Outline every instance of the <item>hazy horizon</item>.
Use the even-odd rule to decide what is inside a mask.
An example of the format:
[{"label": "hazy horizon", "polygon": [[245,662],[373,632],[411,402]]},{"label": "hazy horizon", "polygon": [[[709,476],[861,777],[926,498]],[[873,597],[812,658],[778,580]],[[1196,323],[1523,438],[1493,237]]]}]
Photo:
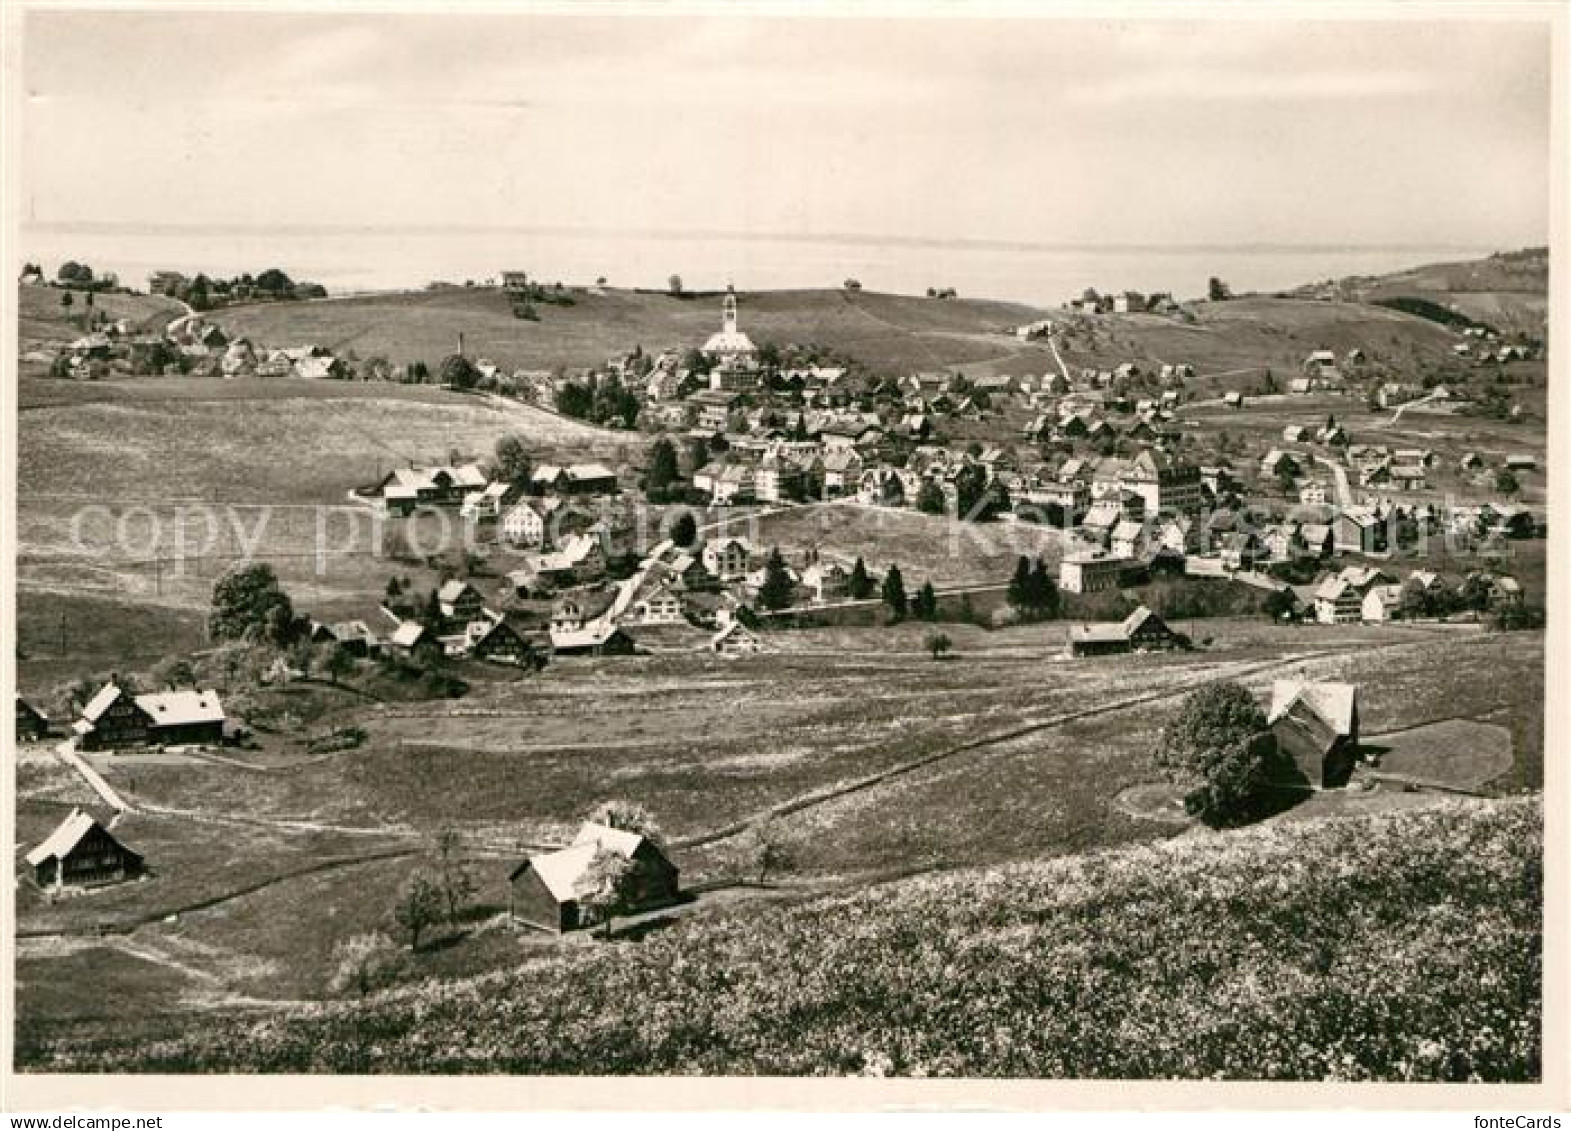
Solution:
[{"label": "hazy horizon", "polygon": [[[24,244],[67,232],[242,235],[524,234],[590,240],[719,239],[741,247],[773,244],[1026,250],[1141,249],[1509,249],[1548,243],[1549,35],[1545,20],[1097,20],[1050,18],[839,18],[712,14],[360,13],[30,10],[24,22],[21,209]],[[747,255],[726,273],[746,274]]]}]

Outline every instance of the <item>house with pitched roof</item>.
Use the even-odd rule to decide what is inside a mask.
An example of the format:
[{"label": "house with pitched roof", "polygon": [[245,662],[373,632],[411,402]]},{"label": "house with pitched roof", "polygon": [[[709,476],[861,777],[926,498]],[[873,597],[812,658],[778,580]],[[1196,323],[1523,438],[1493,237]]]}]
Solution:
[{"label": "house with pitched roof", "polygon": [[93,887],[134,878],[144,872],[144,858],[121,842],[92,815],[79,808],[75,808],[49,836],[25,855],[35,882],[42,889],[60,892],[66,887]]},{"label": "house with pitched roof", "polygon": [[1313,789],[1338,788],[1346,785],[1356,764],[1359,740],[1359,720],[1357,687],[1350,683],[1279,680],[1274,683],[1267,723],[1281,753],[1287,756]]},{"label": "house with pitched roof", "polygon": [[226,717],[216,691],[187,690],[132,696],[112,677],[82,710],[72,729],[80,748],[87,751],[106,750],[135,745],[219,744],[222,740]]},{"label": "house with pitched roof", "polygon": [[746,655],[755,654],[763,650],[763,642],[758,634],[736,620],[731,620],[712,637],[709,643],[709,650],[724,655]]},{"label": "house with pitched roof", "polygon": [[15,732],[18,741],[39,741],[48,735],[48,717],[17,694],[15,698]]},{"label": "house with pitched roof", "polygon": [[1171,629],[1163,619],[1145,605],[1141,605],[1120,622],[1101,624],[1078,624],[1069,626],[1067,646],[1068,654],[1075,657],[1150,651],[1163,651],[1188,648],[1188,639]]},{"label": "house with pitched roof", "polygon": [[630,861],[634,867],[627,889],[627,911],[640,912],[672,905],[680,900],[679,871],[655,842],[640,834],[586,821],[568,847],[528,857],[510,873],[509,917],[522,924],[557,934],[593,925],[580,901],[592,891],[591,864],[599,853],[612,852]]}]

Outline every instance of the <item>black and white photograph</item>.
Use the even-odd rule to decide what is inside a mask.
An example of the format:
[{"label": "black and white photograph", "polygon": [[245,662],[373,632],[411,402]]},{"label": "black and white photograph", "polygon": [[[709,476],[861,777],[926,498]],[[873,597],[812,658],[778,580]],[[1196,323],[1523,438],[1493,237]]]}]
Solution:
[{"label": "black and white photograph", "polygon": [[5,754],[10,1082],[18,1096],[148,1077],[682,1078],[792,1078],[926,1088],[941,1080],[1335,1085],[1344,1106],[1375,1085],[1521,1085],[1470,1107],[1564,1105],[1564,955],[1545,867],[1545,816],[1564,838],[1564,759],[1546,751],[1551,535],[1551,351],[1564,126],[1566,4],[1164,7],[929,5],[118,6],[28,2],[7,9],[5,680],[17,721]]}]

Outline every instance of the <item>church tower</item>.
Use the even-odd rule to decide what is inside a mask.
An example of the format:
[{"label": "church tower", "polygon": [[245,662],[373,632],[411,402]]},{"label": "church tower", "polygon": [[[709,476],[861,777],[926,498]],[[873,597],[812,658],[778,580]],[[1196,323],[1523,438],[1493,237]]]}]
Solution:
[{"label": "church tower", "polygon": [[737,332],[737,300],[733,289],[729,284],[723,302],[723,323],[722,332],[726,334],[733,334]]}]

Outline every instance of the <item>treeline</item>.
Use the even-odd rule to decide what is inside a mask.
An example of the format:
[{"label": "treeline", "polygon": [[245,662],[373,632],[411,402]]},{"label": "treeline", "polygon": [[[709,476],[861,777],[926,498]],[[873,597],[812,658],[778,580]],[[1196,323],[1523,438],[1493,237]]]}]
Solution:
[{"label": "treeline", "polygon": [[174,271],[159,271],[149,277],[149,292],[168,296],[186,303],[196,310],[203,311],[239,302],[272,301],[289,301],[325,297],[326,289],[319,284],[292,280],[288,274],[277,268],[270,268],[256,275],[245,273],[228,278],[213,277],[200,273],[191,278]]}]

